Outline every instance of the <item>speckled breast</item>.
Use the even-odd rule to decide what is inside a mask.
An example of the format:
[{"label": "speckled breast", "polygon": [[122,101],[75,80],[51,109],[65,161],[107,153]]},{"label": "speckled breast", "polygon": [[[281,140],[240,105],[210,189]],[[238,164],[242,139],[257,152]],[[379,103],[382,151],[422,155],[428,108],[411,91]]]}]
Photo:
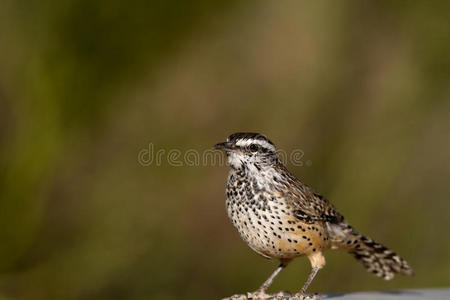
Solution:
[{"label": "speckled breast", "polygon": [[283,198],[275,197],[276,193],[272,192],[261,186],[255,181],[239,175],[239,173],[231,173],[228,178],[226,191],[227,195],[226,205],[228,214],[233,224],[238,231],[243,240],[255,251],[265,257],[270,258],[291,258],[303,255],[308,255],[329,248],[328,233],[322,226],[300,222],[292,213],[294,209],[286,204]]}]

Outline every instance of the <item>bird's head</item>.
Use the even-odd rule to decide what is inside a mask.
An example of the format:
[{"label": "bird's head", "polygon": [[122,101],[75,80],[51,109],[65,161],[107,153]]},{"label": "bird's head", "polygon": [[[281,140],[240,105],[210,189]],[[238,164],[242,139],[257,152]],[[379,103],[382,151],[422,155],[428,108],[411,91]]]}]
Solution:
[{"label": "bird's head", "polygon": [[235,169],[247,168],[251,169],[255,168],[256,170],[268,167],[279,161],[274,144],[265,136],[259,133],[239,132],[240,133],[235,133],[229,136],[226,141],[216,144],[215,148],[226,152],[229,165]]}]

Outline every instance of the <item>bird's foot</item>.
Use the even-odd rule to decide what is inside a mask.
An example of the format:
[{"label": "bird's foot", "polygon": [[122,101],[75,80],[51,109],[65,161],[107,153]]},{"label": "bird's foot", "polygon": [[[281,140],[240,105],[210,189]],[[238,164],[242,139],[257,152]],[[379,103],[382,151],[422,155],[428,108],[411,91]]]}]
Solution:
[{"label": "bird's foot", "polygon": [[267,294],[264,290],[260,289],[257,290],[253,292],[248,292],[246,296],[247,296],[247,299],[271,299],[271,295]]},{"label": "bird's foot", "polygon": [[248,299],[246,294],[235,294],[235,295],[225,298],[221,299],[224,300],[246,300]]},{"label": "bird's foot", "polygon": [[276,294],[271,295],[273,300],[287,300],[292,299],[292,294],[286,291],[281,291]]},{"label": "bird's foot", "polygon": [[319,300],[315,295],[309,296],[298,293],[293,295],[288,292],[284,291],[279,292],[275,294],[268,294],[261,290],[257,290],[257,291],[244,294],[239,294],[231,296],[222,300]]},{"label": "bird's foot", "polygon": [[316,293],[312,294],[313,295],[308,295],[301,292],[293,295],[292,296],[290,299],[293,300],[322,300],[322,296]]},{"label": "bird's foot", "polygon": [[252,299],[250,300],[265,299],[272,299],[270,295],[264,292],[266,291],[263,290],[257,290],[253,292],[249,292],[245,294],[237,294],[227,298],[221,299],[224,300],[247,300]]}]

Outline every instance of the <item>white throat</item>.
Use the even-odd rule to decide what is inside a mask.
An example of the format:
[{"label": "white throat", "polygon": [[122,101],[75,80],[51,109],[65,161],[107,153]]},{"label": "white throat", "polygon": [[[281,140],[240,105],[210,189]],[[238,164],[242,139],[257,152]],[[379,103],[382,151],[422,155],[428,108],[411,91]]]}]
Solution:
[{"label": "white throat", "polygon": [[244,161],[245,158],[241,155],[233,152],[231,152],[227,154],[227,161],[231,168],[232,167],[234,169],[238,169],[242,168]]}]

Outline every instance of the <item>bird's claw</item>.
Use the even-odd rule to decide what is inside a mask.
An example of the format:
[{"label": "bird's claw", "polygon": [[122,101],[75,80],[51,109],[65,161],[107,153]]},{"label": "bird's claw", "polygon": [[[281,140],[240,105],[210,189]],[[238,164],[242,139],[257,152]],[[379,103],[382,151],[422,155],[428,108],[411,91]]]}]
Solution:
[{"label": "bird's claw", "polygon": [[258,291],[250,292],[249,292],[245,294],[237,294],[227,298],[221,299],[224,300],[247,300],[252,299],[250,300],[265,299],[274,299],[268,294],[264,292],[266,291],[260,290],[256,290]]},{"label": "bird's claw", "polygon": [[295,294],[289,299],[294,300],[322,300],[322,299],[321,295],[317,294],[317,293],[309,295],[307,295],[301,292]]},{"label": "bird's claw", "polygon": [[290,294],[286,292],[280,292],[276,294],[267,294],[265,291],[261,290],[257,290],[253,292],[249,292],[245,294],[237,294],[227,298],[221,299],[224,300],[275,300],[285,300],[290,299]]},{"label": "bird's claw", "polygon": [[225,300],[318,300],[323,298],[317,294],[310,295],[306,295],[302,293],[297,293],[293,295],[286,291],[282,291],[276,294],[268,294],[261,290],[258,290],[253,292],[249,292],[245,294],[237,294],[227,298],[222,299]]}]

